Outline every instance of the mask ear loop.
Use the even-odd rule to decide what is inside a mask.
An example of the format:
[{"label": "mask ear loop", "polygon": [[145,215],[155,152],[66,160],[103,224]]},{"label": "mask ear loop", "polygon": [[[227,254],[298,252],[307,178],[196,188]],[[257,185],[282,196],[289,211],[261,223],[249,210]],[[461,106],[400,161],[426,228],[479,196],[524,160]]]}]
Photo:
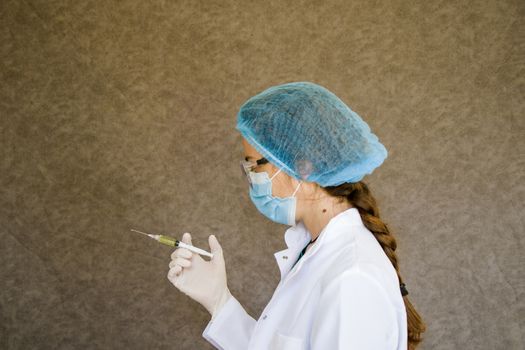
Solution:
[{"label": "mask ear loop", "polygon": [[292,195],[292,197],[294,197],[302,183],[302,181],[300,181],[299,184]]},{"label": "mask ear loop", "polygon": [[273,179],[279,172],[281,172],[282,168],[278,170],[270,179],[270,180],[274,180]]},{"label": "mask ear loop", "polygon": [[[292,197],[294,197],[302,183],[302,181],[300,181],[299,184],[292,195]],[[274,180],[273,179],[279,172],[281,172],[282,168],[281,168],[270,178],[270,180]]]}]

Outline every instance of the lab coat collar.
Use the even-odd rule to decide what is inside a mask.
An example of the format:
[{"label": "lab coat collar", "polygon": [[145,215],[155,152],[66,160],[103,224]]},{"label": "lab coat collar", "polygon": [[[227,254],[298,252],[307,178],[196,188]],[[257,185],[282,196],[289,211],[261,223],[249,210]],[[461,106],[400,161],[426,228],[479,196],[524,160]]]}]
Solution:
[{"label": "lab coat collar", "polygon": [[[285,242],[288,248],[294,248],[300,245],[302,249],[312,238],[310,233],[307,229],[302,220],[295,225],[289,228],[285,233]],[[320,241],[323,233],[333,231],[332,226],[338,225],[342,224],[346,226],[357,225],[363,225],[362,220],[357,208],[350,208],[333,217],[322,230],[319,236]],[[330,241],[335,238],[336,234],[329,234],[327,240]]]},{"label": "lab coat collar", "polygon": [[[288,248],[277,252],[274,254],[281,273],[281,279],[284,278],[293,266],[298,257],[300,252],[311,239],[311,235],[301,220],[300,222],[286,230],[284,237],[285,242]],[[337,229],[339,227],[343,227],[363,224],[359,211],[355,208],[350,208],[333,217],[323,229],[315,243],[305,254],[301,260],[305,260],[309,257],[315,254],[320,247],[338,238],[342,234],[346,231]],[[300,260],[297,265],[302,265]]]},{"label": "lab coat collar", "polygon": [[307,242],[311,240],[311,236],[309,232],[303,222],[302,220],[295,225],[287,229],[284,235],[284,239],[287,247],[290,248],[294,248],[299,246],[303,246]]}]

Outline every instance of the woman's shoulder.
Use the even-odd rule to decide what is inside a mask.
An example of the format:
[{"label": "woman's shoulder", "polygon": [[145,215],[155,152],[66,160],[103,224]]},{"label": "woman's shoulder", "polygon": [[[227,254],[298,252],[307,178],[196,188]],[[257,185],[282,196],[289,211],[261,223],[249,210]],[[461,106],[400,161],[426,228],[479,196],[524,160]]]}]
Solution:
[{"label": "woman's shoulder", "polygon": [[365,227],[354,227],[348,228],[349,232],[345,232],[338,241],[332,242],[331,253],[331,257],[325,260],[324,270],[321,280],[321,289],[325,289],[329,285],[339,280],[345,279],[354,281],[363,278],[377,282],[381,286],[386,289],[394,287],[398,284],[397,279],[397,275],[393,266],[384,253],[381,247],[371,232]]},{"label": "woman's shoulder", "polygon": [[366,304],[372,302],[393,311],[397,308],[397,303],[393,297],[392,284],[379,267],[369,263],[358,262],[350,267],[343,268],[341,267],[335,267],[327,274],[323,277],[319,287],[319,296],[321,301],[338,300],[346,300],[353,299],[358,303]]}]

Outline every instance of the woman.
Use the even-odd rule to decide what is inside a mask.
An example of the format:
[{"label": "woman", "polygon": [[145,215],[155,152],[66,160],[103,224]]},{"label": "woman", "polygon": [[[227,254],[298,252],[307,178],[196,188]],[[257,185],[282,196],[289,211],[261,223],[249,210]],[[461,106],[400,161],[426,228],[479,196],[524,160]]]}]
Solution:
[{"label": "woman", "polygon": [[[271,87],[247,100],[238,112],[237,127],[243,137],[244,159],[241,164],[250,184],[250,198],[258,210],[270,220],[291,226],[285,233],[287,249],[274,253],[281,272],[281,280],[265,310],[257,321],[248,314],[228,289],[222,248],[214,235],[209,236],[209,244],[214,257],[208,261],[182,247],[173,253],[168,278],[177,288],[204,306],[213,315],[202,335],[218,349],[415,349],[426,327],[407,297],[408,292],[401,278],[395,252],[396,242],[385,223],[380,219],[375,200],[362,178],[383,163],[387,156],[387,151],[363,120],[336,96],[325,88],[311,82],[296,82]],[[191,234],[185,233],[182,241],[191,244]]]}]

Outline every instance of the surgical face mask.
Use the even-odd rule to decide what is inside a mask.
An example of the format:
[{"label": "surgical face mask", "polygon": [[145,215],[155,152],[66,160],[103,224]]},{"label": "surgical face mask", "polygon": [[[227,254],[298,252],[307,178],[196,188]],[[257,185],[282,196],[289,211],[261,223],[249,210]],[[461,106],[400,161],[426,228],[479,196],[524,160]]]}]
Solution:
[{"label": "surgical face mask", "polygon": [[291,197],[281,198],[272,196],[272,179],[283,169],[279,169],[279,171],[270,178],[267,172],[256,172],[250,171],[249,174],[252,184],[250,188],[250,198],[260,212],[272,221],[283,224],[293,226],[297,223],[295,218],[297,202],[295,195],[302,182],[300,182]]}]

